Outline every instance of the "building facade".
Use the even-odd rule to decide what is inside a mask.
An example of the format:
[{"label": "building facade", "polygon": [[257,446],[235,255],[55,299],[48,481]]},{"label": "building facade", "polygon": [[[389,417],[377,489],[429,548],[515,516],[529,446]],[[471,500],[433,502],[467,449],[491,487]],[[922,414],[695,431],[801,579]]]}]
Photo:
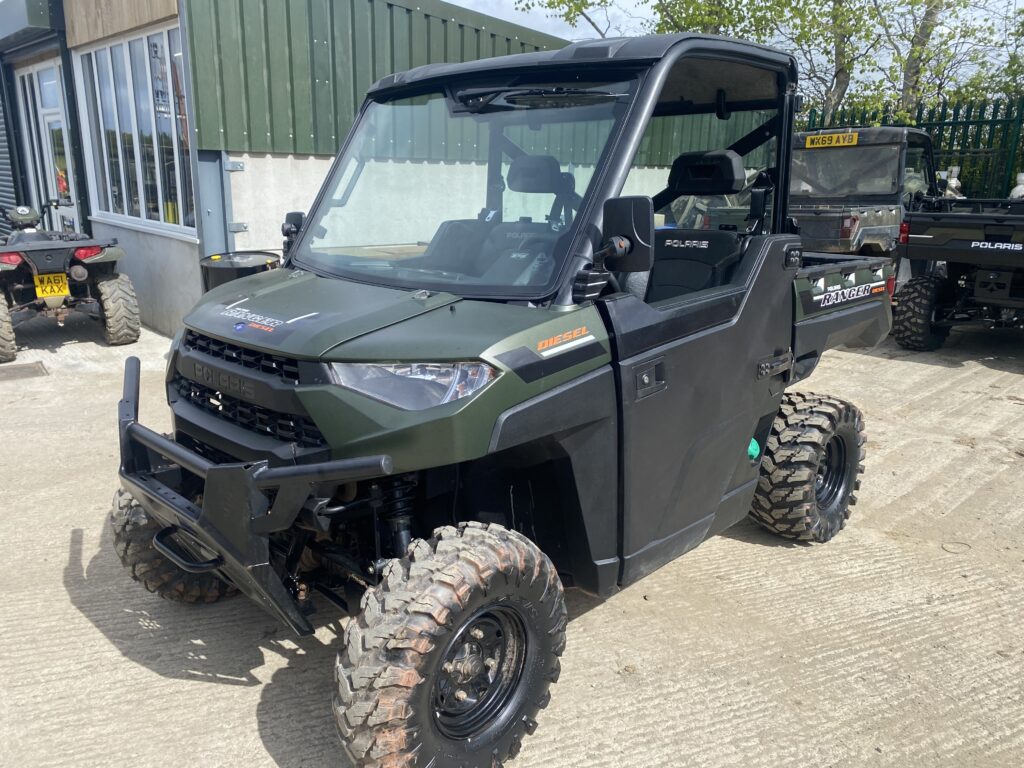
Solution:
[{"label": "building facade", "polygon": [[146,325],[171,335],[201,293],[200,258],[231,250],[281,250],[280,224],[288,211],[309,208],[371,82],[391,72],[433,62],[452,62],[562,46],[564,41],[435,0],[5,0],[0,5],[0,207],[22,202],[47,209],[47,226],[117,238],[127,253],[121,267],[134,281]]}]

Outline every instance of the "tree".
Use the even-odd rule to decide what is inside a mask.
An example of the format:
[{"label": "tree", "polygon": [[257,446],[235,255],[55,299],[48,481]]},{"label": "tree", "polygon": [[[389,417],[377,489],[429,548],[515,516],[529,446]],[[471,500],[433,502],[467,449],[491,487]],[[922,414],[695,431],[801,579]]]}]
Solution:
[{"label": "tree", "polygon": [[538,9],[549,11],[551,15],[562,19],[571,26],[575,28],[583,22],[601,38],[607,37],[612,25],[608,10],[614,6],[614,0],[594,0],[590,2],[586,0],[515,0],[515,6],[518,10],[527,11]]},{"label": "tree", "polygon": [[882,41],[877,63],[871,70],[882,86],[879,90],[894,107],[898,118],[909,119],[922,104],[931,104],[945,98],[978,98],[988,96],[994,75],[1006,62],[1006,41],[996,36],[996,20],[1005,18],[996,0],[873,0]]},{"label": "tree", "polygon": [[[642,0],[652,12],[644,27],[650,31],[720,34],[775,45],[793,53],[801,67],[801,89],[828,122],[842,106],[852,103],[870,108],[893,107],[898,116],[908,120],[920,104],[951,97],[974,98],[990,95],[995,90],[1009,94],[1024,92],[1024,11],[1015,11],[1010,0],[757,0]],[[624,11],[614,0],[515,0],[521,9],[544,8],[574,26],[585,25],[603,37],[609,33],[611,13]]]},{"label": "tree", "polygon": [[794,53],[800,64],[803,75],[803,88],[812,103],[823,111],[827,120],[841,106],[855,77],[877,47],[879,36],[873,25],[874,10],[870,0],[827,0],[823,3],[804,0],[768,0],[756,3],[741,2],[737,0],[712,0],[706,3],[695,0],[652,0],[653,7],[659,17],[657,29],[661,31],[701,31],[707,33],[728,35],[777,45]]}]

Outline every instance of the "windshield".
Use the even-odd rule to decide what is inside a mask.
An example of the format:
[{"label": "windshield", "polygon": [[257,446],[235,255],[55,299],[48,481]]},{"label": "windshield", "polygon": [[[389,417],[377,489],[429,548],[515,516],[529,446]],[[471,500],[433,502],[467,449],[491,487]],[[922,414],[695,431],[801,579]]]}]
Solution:
[{"label": "windshield", "polygon": [[899,179],[900,145],[864,145],[853,147],[796,149],[793,154],[790,191],[790,197],[808,197],[839,198],[893,196],[899,191]]},{"label": "windshield", "polygon": [[635,89],[633,80],[617,82],[535,83],[497,86],[477,85],[368,105],[356,126],[350,142],[328,179],[324,194],[293,254],[296,265],[351,279],[402,288],[437,290],[468,296],[542,297],[552,292],[576,228],[576,216],[586,198],[597,167]]}]

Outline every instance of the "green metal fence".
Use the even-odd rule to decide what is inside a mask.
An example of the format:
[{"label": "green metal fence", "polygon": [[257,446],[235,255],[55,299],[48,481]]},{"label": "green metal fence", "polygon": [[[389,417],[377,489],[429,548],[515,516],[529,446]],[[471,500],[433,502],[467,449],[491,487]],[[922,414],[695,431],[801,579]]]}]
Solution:
[{"label": "green metal fence", "polygon": [[[1014,184],[1015,173],[1024,170],[1024,146],[1021,141],[1024,124],[1024,99],[1014,100],[982,100],[951,103],[944,102],[937,106],[919,108],[910,124],[928,131],[932,137],[938,169],[943,170],[959,165],[964,194],[971,197],[1005,197]],[[838,111],[826,124],[817,110],[810,110],[804,127],[809,130],[823,128],[905,124],[896,120],[892,110],[845,109]]]}]

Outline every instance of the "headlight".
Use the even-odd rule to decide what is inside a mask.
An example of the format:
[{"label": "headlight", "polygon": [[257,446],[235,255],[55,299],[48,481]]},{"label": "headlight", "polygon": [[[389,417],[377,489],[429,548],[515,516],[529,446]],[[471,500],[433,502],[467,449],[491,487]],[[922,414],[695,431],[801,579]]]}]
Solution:
[{"label": "headlight", "polygon": [[331,367],[340,385],[405,410],[421,410],[468,397],[483,389],[496,378],[497,372],[489,365],[479,362],[461,362],[457,363],[409,363],[387,364],[333,363]]}]

